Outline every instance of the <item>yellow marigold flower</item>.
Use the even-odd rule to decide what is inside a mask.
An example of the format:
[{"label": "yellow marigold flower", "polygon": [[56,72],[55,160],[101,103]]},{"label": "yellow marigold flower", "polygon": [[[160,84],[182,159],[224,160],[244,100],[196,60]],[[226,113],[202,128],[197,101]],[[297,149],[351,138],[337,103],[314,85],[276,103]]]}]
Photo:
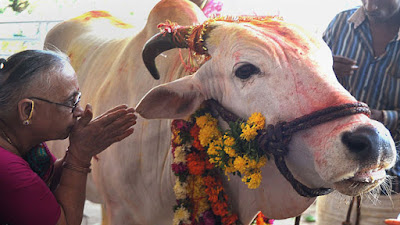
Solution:
[{"label": "yellow marigold flower", "polygon": [[187,211],[188,210],[182,207],[178,207],[180,208],[177,208],[174,214],[173,223],[173,225],[179,225],[180,223],[181,222],[185,224],[189,224],[192,222],[188,219],[190,218],[190,213]]},{"label": "yellow marigold flower", "polygon": [[179,179],[176,179],[175,185],[173,189],[174,189],[174,194],[175,192],[176,199],[185,199],[187,194],[187,183],[185,182],[180,182]]},{"label": "yellow marigold flower", "polygon": [[225,172],[226,174],[228,173],[232,173],[237,171],[232,161],[234,160],[229,160],[227,165],[226,166]]},{"label": "yellow marigold flower", "polygon": [[[220,150],[222,150],[223,142],[222,137],[219,135],[217,139],[215,139],[212,143],[216,146],[218,146]],[[219,134],[219,131],[218,132]]]},{"label": "yellow marigold flower", "polygon": [[206,197],[202,198],[201,198],[199,202],[198,200],[198,215],[199,215],[210,209],[210,204],[208,202],[208,198]]},{"label": "yellow marigold flower", "polygon": [[224,148],[224,152],[230,156],[231,157],[235,157],[237,156],[236,151],[232,148],[228,146],[225,146]]},{"label": "yellow marigold flower", "polygon": [[208,155],[211,156],[215,156],[219,155],[219,154],[216,148],[214,147],[210,147],[207,151]]},{"label": "yellow marigold flower", "polygon": [[233,137],[226,135],[225,134],[223,138],[224,140],[224,145],[228,146],[232,146],[235,145],[235,139]]},{"label": "yellow marigold flower", "polygon": [[220,153],[217,151],[222,151],[222,140],[220,139],[218,140],[216,140],[210,143],[210,144],[207,151],[208,155],[217,155]]},{"label": "yellow marigold flower", "polygon": [[196,124],[201,128],[203,128],[208,125],[209,126],[216,126],[218,122],[218,120],[210,115],[211,114],[207,113],[204,115],[196,118]]},{"label": "yellow marigold flower", "polygon": [[234,168],[241,173],[244,173],[246,169],[246,160],[244,159],[240,156],[238,156],[234,161]]},{"label": "yellow marigold flower", "polygon": [[260,113],[256,112],[251,115],[248,120],[247,123],[253,126],[257,130],[263,129],[265,125],[265,117]]},{"label": "yellow marigold flower", "polygon": [[197,117],[196,120],[196,124],[201,128],[203,128],[206,124],[208,119],[207,118],[204,114],[203,116]]},{"label": "yellow marigold flower", "polygon": [[182,163],[186,163],[186,153],[184,151],[185,146],[178,146],[175,148],[174,155],[174,162],[178,164],[182,162]]},{"label": "yellow marigold flower", "polygon": [[217,139],[221,137],[221,134],[217,127],[218,126],[206,126],[200,130],[199,133],[199,140],[201,145],[204,146],[208,146],[211,141]]},{"label": "yellow marigold flower", "polygon": [[245,159],[247,163],[246,169],[250,170],[253,169],[257,168],[257,161],[252,159],[250,159],[246,157]]},{"label": "yellow marigold flower", "polygon": [[259,169],[263,167],[266,163],[267,161],[267,157],[266,156],[262,156],[259,160],[259,162],[257,164],[256,168]]},{"label": "yellow marigold flower", "polygon": [[206,195],[203,184],[204,184],[203,180],[201,176],[195,176],[194,180],[193,185],[190,186],[193,187],[193,198],[195,199],[199,199],[205,197],[206,197]]},{"label": "yellow marigold flower", "polygon": [[211,144],[208,149],[207,152],[207,154],[211,156],[218,155],[217,148],[219,146],[216,146],[212,144]]},{"label": "yellow marigold flower", "polygon": [[218,162],[213,158],[210,158],[209,161],[210,163],[215,164]]},{"label": "yellow marigold flower", "polygon": [[247,184],[249,189],[254,189],[258,188],[261,182],[262,177],[261,175],[261,171],[254,173],[248,176],[244,176],[241,180]]},{"label": "yellow marigold flower", "polygon": [[181,140],[180,136],[176,136],[174,140],[174,143],[178,145],[182,143],[182,138]]},{"label": "yellow marigold flower", "polygon": [[244,125],[243,123],[241,126],[242,130],[242,134],[240,136],[243,140],[250,141],[254,139],[257,135],[257,131],[254,127],[250,127],[250,125],[248,124]]},{"label": "yellow marigold flower", "polygon": [[207,118],[207,125],[212,126],[217,126],[218,124],[218,120],[211,115],[212,114],[206,113],[205,115]]}]

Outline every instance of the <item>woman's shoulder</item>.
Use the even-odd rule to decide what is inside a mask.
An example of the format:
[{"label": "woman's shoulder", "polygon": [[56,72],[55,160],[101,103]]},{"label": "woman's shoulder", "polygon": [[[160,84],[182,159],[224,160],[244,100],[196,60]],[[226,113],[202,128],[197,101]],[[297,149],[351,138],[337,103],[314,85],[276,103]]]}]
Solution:
[{"label": "woman's shoulder", "polygon": [[7,150],[0,146],[0,169],[2,169],[2,171],[4,171],[3,169],[8,168],[6,167],[4,168],[4,166],[9,166],[7,165],[14,164],[18,164],[22,165],[29,166],[25,160],[21,157]]},{"label": "woman's shoulder", "polygon": [[22,158],[8,151],[1,147],[0,148],[0,171],[3,171],[0,174],[0,186],[3,186],[5,184],[10,187],[14,185],[19,186],[25,186],[26,184],[30,184],[35,181],[35,175],[31,169],[28,163]]}]

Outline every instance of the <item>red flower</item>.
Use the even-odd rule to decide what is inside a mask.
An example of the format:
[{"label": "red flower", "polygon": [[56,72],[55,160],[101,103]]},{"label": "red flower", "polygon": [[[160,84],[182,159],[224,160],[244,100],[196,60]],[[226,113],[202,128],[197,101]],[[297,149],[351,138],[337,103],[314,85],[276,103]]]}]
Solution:
[{"label": "red flower", "polygon": [[195,175],[201,175],[204,173],[205,169],[205,163],[203,159],[202,161],[201,155],[195,152],[193,152],[187,155],[187,164],[189,171],[190,174]]},{"label": "red flower", "polygon": [[186,172],[188,170],[187,166],[182,163],[177,164],[175,163],[174,163],[170,166],[172,166],[172,170],[173,170],[175,174],[180,174]]},{"label": "red flower", "polygon": [[173,120],[171,125],[171,129],[178,130],[182,130],[182,128],[187,128],[188,124],[188,122],[184,120],[182,120],[176,119],[178,120]]},{"label": "red flower", "polygon": [[190,134],[194,139],[192,146],[198,150],[200,151],[204,151],[204,149],[202,145],[201,145],[199,140],[198,137],[200,129],[197,125],[198,124],[194,124],[194,125],[190,130]]}]

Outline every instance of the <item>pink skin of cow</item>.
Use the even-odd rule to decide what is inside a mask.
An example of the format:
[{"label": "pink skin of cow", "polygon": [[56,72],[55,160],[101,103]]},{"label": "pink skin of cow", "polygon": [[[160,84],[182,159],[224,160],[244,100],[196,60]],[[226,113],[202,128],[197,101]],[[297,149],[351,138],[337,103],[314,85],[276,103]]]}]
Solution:
[{"label": "pink skin of cow", "polygon": [[[104,203],[109,224],[165,224],[173,218],[172,208],[175,203],[173,188],[175,178],[171,170],[172,157],[169,148],[171,135],[170,128],[170,119],[187,117],[197,109],[202,101],[213,98],[227,109],[246,119],[254,112],[260,112],[265,116],[268,124],[274,124],[280,121],[288,121],[320,109],[356,101],[337,81],[332,68],[332,55],[322,39],[312,37],[297,26],[283,22],[261,27],[247,23],[216,22],[215,28],[208,33],[206,44],[211,58],[193,75],[185,76],[177,49],[165,52],[156,60],[161,79],[157,81],[150,76],[141,60],[141,51],[146,41],[159,31],[155,27],[168,19],[181,25],[200,24],[206,19],[197,6],[190,2],[182,0],[162,0],[153,8],[145,28],[132,37],[118,40],[96,36],[88,24],[78,21],[67,21],[55,27],[46,38],[46,46],[58,46],[70,56],[81,86],[83,104],[90,102],[96,116],[115,104],[137,105],[137,111],[143,118],[138,118],[134,134],[125,140],[115,144],[98,156],[99,160],[93,160],[93,171],[88,182],[88,199]],[[295,134],[290,143],[286,162],[294,177],[310,188],[333,188],[344,194],[353,195],[365,192],[378,185],[385,179],[384,169],[394,165],[395,147],[388,130],[380,123],[369,118],[362,113],[332,121]],[[271,159],[262,170],[263,179],[259,189],[251,190],[237,177],[231,175],[231,180],[224,183],[230,196],[234,212],[238,213],[240,221],[244,224],[249,224],[257,212],[262,211],[267,217],[279,219],[296,216],[303,212],[316,199],[301,197],[281,174]],[[372,149],[365,157],[360,157],[342,142],[343,133],[357,133],[361,129],[368,130],[382,145]],[[240,66],[251,64],[259,70],[245,79],[234,76]],[[53,143],[52,149],[65,149],[65,143]],[[182,49],[182,54],[187,58],[187,51]],[[222,128],[227,127],[221,120]]]}]

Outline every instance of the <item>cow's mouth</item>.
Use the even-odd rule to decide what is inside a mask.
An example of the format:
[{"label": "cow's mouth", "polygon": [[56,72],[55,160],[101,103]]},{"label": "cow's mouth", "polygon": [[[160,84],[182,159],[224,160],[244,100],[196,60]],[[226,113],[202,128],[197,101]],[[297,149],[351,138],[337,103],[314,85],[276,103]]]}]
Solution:
[{"label": "cow's mouth", "polygon": [[343,194],[347,195],[354,196],[371,191],[373,189],[379,185],[384,181],[386,177],[386,173],[383,168],[379,167],[379,168],[368,169],[360,171],[356,173],[351,177],[334,183],[334,188]]}]

